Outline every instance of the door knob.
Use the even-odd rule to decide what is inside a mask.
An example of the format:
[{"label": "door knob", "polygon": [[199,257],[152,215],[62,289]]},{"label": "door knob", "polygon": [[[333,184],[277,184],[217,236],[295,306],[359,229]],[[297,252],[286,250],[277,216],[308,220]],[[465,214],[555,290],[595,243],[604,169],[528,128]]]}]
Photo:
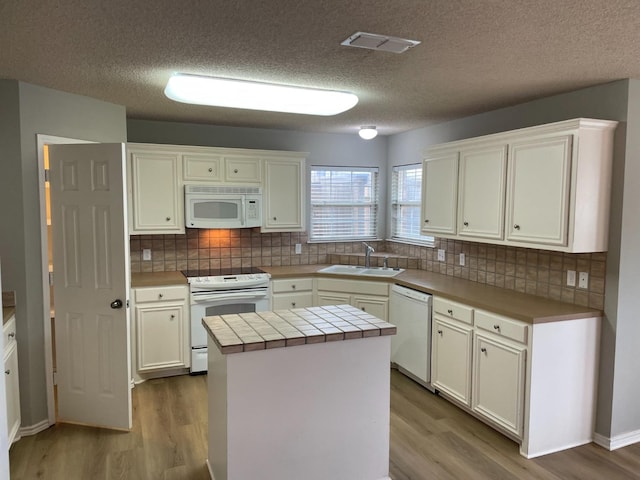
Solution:
[{"label": "door knob", "polygon": [[122,300],[118,299],[117,299],[112,302],[111,301],[110,307],[113,309],[118,309],[122,308],[123,304]]}]

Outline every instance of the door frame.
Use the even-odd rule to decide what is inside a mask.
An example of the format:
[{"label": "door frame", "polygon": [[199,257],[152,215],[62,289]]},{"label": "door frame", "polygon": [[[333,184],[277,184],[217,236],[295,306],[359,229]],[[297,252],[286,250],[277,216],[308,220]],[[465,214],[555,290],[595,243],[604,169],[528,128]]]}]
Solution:
[{"label": "door frame", "polygon": [[56,424],[54,385],[53,355],[51,326],[49,269],[48,260],[48,228],[46,214],[46,202],[44,156],[44,146],[51,144],[64,144],[97,143],[93,141],[40,134],[36,134],[37,144],[37,155],[40,208],[40,221],[42,272],[43,300],[44,346],[48,420],[48,425],[43,429]]}]

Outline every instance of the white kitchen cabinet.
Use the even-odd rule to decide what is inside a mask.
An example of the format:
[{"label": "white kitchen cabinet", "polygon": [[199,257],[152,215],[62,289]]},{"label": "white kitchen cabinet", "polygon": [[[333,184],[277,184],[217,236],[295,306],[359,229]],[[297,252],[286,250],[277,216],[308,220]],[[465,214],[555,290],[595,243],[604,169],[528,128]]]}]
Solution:
[{"label": "white kitchen cabinet", "polygon": [[292,278],[290,279],[277,279],[271,281],[271,289],[272,293],[271,306],[272,310],[276,310],[308,307],[313,306],[313,278]]},{"label": "white kitchen cabinet", "polygon": [[183,172],[183,181],[212,182],[218,183],[223,181],[223,157],[219,154],[207,151],[207,149],[202,149],[205,151],[199,152],[184,153],[182,156]]},{"label": "white kitchen cabinet", "polygon": [[508,342],[493,335],[476,331],[474,338],[474,344],[472,408],[476,413],[484,416],[520,438],[523,433],[524,396],[526,345],[519,345],[513,342]]},{"label": "white kitchen cabinet", "polygon": [[184,233],[184,200],[181,185],[181,175],[182,161],[180,153],[141,145],[130,144],[127,148],[128,176],[128,198],[129,210],[130,234],[171,234]]},{"label": "white kitchen cabinet", "polygon": [[445,393],[466,406],[470,406],[471,398],[471,373],[472,369],[471,362],[473,328],[465,323],[445,318],[437,314],[433,316],[432,347],[432,384],[435,389]]},{"label": "white kitchen cabinet", "polygon": [[21,423],[18,359],[15,316],[13,316],[3,325],[4,359],[4,365],[7,413],[8,439],[9,445],[18,439],[18,433]]},{"label": "white kitchen cabinet", "polygon": [[[576,253],[607,251],[614,129],[618,122],[580,118],[560,122],[447,143],[430,147],[425,155],[423,176],[422,233],[448,238]],[[459,155],[460,171],[450,168]],[[505,145],[507,153],[505,169]],[[457,215],[453,212],[457,203]]]},{"label": "white kitchen cabinet", "polygon": [[389,285],[385,282],[381,282],[361,280],[354,280],[338,279],[326,277],[321,277],[317,279],[315,305],[319,306],[343,304],[350,304],[385,321],[388,319]]},{"label": "white kitchen cabinet", "polygon": [[567,245],[571,175],[571,152],[573,135],[562,135],[517,142],[510,145],[510,156],[507,207],[507,239],[513,241],[558,245]]},{"label": "white kitchen cabinet", "polygon": [[454,235],[456,231],[457,192],[458,184],[458,151],[453,151],[438,155],[427,156],[423,161],[422,186],[421,233],[438,236],[445,234]]},{"label": "white kitchen cabinet", "polygon": [[233,156],[225,156],[224,160],[225,176],[225,181],[230,184],[262,184],[262,159],[259,157],[235,155]]},{"label": "white kitchen cabinet", "polygon": [[485,147],[470,147],[461,151],[459,167],[458,233],[461,237],[479,237],[491,239],[502,239],[504,235],[504,216],[506,173],[507,169],[507,147],[505,143],[493,146]]},{"label": "white kitchen cabinet", "polygon": [[306,227],[305,222],[305,205],[306,199],[305,190],[305,158],[267,158],[264,162],[264,225],[261,232],[300,231],[304,231]]},{"label": "white kitchen cabinet", "polygon": [[136,367],[138,373],[147,373],[179,368],[188,368],[190,364],[190,332],[188,303],[189,291],[186,285],[158,287],[142,287],[134,289],[134,302]]}]

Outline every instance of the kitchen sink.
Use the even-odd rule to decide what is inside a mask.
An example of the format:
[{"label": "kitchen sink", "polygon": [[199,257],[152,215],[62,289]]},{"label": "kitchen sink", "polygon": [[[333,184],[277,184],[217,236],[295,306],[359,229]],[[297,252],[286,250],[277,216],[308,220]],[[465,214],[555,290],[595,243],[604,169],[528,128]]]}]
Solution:
[{"label": "kitchen sink", "polygon": [[372,267],[368,268],[360,266],[342,265],[333,265],[319,270],[319,273],[341,274],[345,275],[366,276],[393,277],[404,271],[404,269],[396,268],[398,269],[378,267]]}]

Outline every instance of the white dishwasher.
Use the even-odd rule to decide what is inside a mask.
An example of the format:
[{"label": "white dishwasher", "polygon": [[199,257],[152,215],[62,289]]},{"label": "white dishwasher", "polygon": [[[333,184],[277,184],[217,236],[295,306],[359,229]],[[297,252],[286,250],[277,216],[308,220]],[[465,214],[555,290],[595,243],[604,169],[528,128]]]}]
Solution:
[{"label": "white dishwasher", "polygon": [[397,326],[397,334],[391,337],[391,362],[403,373],[432,391],[435,391],[431,385],[431,330],[432,296],[426,293],[407,288],[399,285],[392,285],[389,303],[389,322]]}]

